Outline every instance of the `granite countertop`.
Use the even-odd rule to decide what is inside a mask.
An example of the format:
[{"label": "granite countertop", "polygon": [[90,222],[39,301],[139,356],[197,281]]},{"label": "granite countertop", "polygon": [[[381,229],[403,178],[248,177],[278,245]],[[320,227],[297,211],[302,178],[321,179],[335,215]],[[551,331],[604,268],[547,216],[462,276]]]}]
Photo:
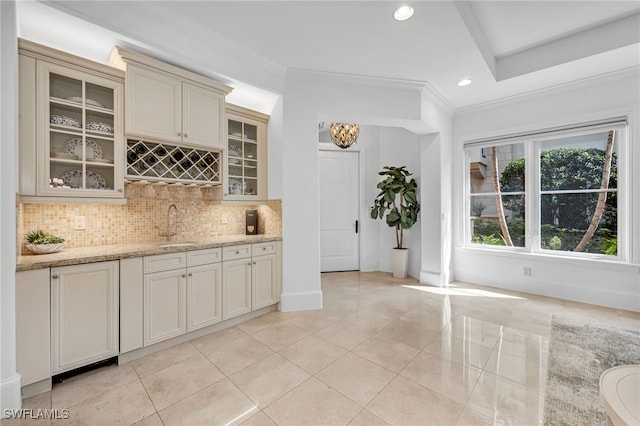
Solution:
[{"label": "granite countertop", "polygon": [[87,247],[69,248],[53,254],[37,255],[28,254],[19,256],[17,260],[16,271],[23,271],[44,268],[114,260],[150,255],[171,253],[244,244],[283,240],[280,235],[260,234],[262,235],[232,235],[211,237],[185,241],[178,240],[172,241],[176,243],[185,242],[192,242],[194,245],[173,247],[158,247],[166,241],[160,241]]}]

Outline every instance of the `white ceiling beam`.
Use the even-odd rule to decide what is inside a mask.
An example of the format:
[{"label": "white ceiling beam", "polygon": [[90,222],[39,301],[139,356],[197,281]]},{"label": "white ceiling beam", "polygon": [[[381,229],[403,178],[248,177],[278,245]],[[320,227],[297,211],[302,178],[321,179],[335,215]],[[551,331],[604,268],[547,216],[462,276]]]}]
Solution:
[{"label": "white ceiling beam", "polygon": [[517,52],[495,58],[496,68],[496,80],[500,81],[519,76],[576,60],[592,56],[634,44],[640,43],[640,12],[632,15],[588,29]]}]

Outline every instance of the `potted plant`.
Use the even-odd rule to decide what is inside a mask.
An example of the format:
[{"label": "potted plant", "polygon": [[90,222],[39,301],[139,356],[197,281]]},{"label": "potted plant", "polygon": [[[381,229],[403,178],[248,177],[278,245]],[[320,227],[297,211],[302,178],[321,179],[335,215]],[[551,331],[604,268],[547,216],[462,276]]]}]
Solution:
[{"label": "potted plant", "polygon": [[386,216],[386,222],[389,227],[395,228],[396,236],[396,247],[392,249],[392,264],[393,276],[399,278],[405,278],[407,274],[409,249],[403,247],[403,231],[410,228],[416,223],[420,209],[420,204],[417,199],[417,184],[414,178],[408,179],[412,174],[404,167],[385,166],[379,174],[385,178],[376,185],[380,192],[374,201],[374,205],[371,209],[371,219],[381,219]]},{"label": "potted plant", "polygon": [[25,247],[34,254],[48,254],[57,252],[63,249],[65,242],[63,238],[52,235],[40,230],[34,230],[27,234],[26,239],[28,244]]}]

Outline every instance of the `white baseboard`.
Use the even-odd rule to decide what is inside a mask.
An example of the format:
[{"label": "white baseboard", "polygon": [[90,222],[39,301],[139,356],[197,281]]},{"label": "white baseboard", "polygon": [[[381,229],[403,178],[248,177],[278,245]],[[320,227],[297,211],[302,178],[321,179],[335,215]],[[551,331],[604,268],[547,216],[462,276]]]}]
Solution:
[{"label": "white baseboard", "polygon": [[323,306],[322,291],[315,291],[317,292],[293,293],[283,293],[281,296],[281,300],[279,306],[279,310],[285,312],[322,309]]},{"label": "white baseboard", "polygon": [[47,378],[47,379],[27,385],[23,386],[21,391],[22,395],[22,399],[26,399],[52,390],[52,378]]},{"label": "white baseboard", "polygon": [[[22,400],[21,395],[21,375],[17,373],[11,377],[0,382],[0,403],[3,414],[5,410],[11,410],[20,409]],[[0,418],[3,416],[0,413]]]},{"label": "white baseboard", "polygon": [[441,274],[429,271],[421,270],[420,273],[420,283],[439,287],[443,287]]}]

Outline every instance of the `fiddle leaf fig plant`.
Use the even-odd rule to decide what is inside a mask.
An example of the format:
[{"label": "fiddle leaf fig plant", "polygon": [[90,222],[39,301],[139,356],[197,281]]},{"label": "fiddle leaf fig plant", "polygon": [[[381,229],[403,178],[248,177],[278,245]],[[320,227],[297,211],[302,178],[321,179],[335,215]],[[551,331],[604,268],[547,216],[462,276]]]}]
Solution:
[{"label": "fiddle leaf fig plant", "polygon": [[371,209],[371,219],[382,219],[386,216],[386,222],[389,227],[395,228],[396,234],[396,249],[403,249],[403,230],[411,228],[416,223],[420,209],[420,204],[417,199],[417,184],[414,178],[408,178],[413,175],[404,167],[385,166],[378,174],[385,178],[376,185],[380,192],[374,201],[374,205]]}]

